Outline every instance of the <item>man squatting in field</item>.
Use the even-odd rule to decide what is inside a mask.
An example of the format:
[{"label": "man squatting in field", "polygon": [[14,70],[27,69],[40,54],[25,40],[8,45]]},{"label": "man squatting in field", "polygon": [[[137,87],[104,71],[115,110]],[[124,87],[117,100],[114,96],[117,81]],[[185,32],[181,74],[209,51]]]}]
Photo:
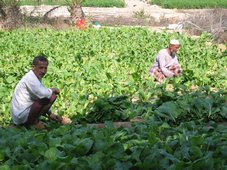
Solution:
[{"label": "man squatting in field", "polygon": [[70,119],[62,117],[53,113],[52,112],[51,107],[60,92],[58,88],[48,88],[44,87],[41,81],[47,71],[48,63],[48,59],[44,56],[38,56],[34,58],[32,65],[32,69],[27,73],[25,75],[19,82],[16,87],[12,97],[11,106],[11,114],[14,124],[19,125],[23,125],[27,127],[33,126],[41,129],[46,127],[44,125],[39,119],[40,116],[45,115],[49,117],[49,119],[54,120],[63,124],[70,123]]},{"label": "man squatting in field", "polygon": [[179,75],[182,71],[181,67],[177,59],[177,58],[176,54],[180,46],[179,40],[171,39],[168,48],[160,50],[156,57],[154,62],[149,72],[151,76],[153,76],[155,80],[159,82],[160,83],[167,77],[175,77]]}]

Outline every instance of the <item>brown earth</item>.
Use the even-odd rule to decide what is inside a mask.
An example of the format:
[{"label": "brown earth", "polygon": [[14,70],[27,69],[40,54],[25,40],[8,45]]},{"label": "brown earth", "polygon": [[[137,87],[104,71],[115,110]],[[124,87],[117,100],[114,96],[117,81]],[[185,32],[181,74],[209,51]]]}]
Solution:
[{"label": "brown earth", "polygon": [[[152,30],[159,31],[165,29],[165,30],[182,32],[183,30],[187,29],[187,32],[193,35],[200,35],[204,31],[212,33],[216,39],[223,43],[227,43],[227,9],[165,9],[160,7],[156,5],[152,5],[148,4],[145,0],[125,0],[125,8],[115,8],[117,7],[109,8],[85,7],[82,8],[85,14],[87,22],[90,23],[93,21],[97,21],[103,26],[149,26]],[[66,6],[52,6],[42,5],[37,7],[31,6],[25,6],[21,7],[21,11],[27,16],[29,16],[35,26],[48,27],[50,26],[58,29],[62,29],[70,27],[70,14]]]},{"label": "brown earth", "polygon": [[[98,21],[102,26],[146,26],[156,31],[162,31],[163,29],[169,31],[175,31],[182,32],[186,30],[190,34],[196,35],[200,35],[204,31],[212,33],[216,39],[220,42],[227,43],[227,9],[201,9],[193,10],[165,9],[160,7],[156,5],[149,5],[146,1],[138,0],[125,0],[125,8],[118,8],[114,7],[110,8],[84,7],[82,9],[86,17],[86,23],[90,24],[94,21]],[[66,6],[52,6],[42,5],[40,6],[24,6],[20,7],[21,12],[24,14],[21,26],[42,27],[50,27],[58,29],[62,29],[72,27],[70,20],[70,14]],[[8,26],[9,29],[14,28],[14,24],[17,27],[19,19],[14,18],[18,16],[16,14],[12,19],[13,20],[9,20],[5,24],[0,23],[0,27],[4,28]]]},{"label": "brown earth", "polygon": [[[170,9],[165,9],[160,7],[156,5],[151,5],[144,1],[140,0],[125,0],[125,4],[126,4],[124,8],[115,8],[117,7],[109,8],[85,7],[82,8],[85,14],[87,19],[99,21],[103,25],[130,25],[135,26],[133,25],[152,26],[167,26],[170,24],[176,24],[180,22],[184,22],[190,17],[194,16],[194,15],[198,16],[204,13],[212,13],[215,11],[212,9],[186,10]],[[23,13],[34,17],[37,16],[44,16],[45,14],[56,6],[41,5],[36,7],[30,6],[24,6],[21,8]],[[48,18],[51,19],[67,20],[70,16],[70,14],[65,6],[60,6],[48,14]],[[227,9],[222,9],[226,15],[227,13]]]}]

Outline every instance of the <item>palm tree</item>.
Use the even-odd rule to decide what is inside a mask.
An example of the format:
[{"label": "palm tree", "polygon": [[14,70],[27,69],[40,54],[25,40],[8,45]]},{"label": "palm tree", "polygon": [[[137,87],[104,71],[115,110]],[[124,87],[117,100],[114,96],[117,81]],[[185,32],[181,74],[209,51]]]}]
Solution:
[{"label": "palm tree", "polygon": [[74,24],[78,22],[80,20],[85,18],[85,15],[82,9],[81,5],[84,0],[66,0],[67,6],[68,4],[68,9],[70,13],[71,19],[71,23]]},{"label": "palm tree", "polygon": [[2,27],[7,29],[11,29],[20,25],[21,17],[21,12],[19,6],[20,0],[0,0],[0,16]]},{"label": "palm tree", "polygon": [[[70,16],[71,24],[73,25],[77,23],[78,23],[79,20],[83,19],[83,20],[85,19],[85,15],[82,9],[81,5],[84,0],[65,0],[66,4],[68,7],[68,11],[70,12]],[[58,6],[53,8],[47,12],[46,13],[44,16],[47,16],[49,13],[58,8],[62,6],[60,5]],[[42,4],[39,2],[42,0],[36,0],[38,4]]]}]

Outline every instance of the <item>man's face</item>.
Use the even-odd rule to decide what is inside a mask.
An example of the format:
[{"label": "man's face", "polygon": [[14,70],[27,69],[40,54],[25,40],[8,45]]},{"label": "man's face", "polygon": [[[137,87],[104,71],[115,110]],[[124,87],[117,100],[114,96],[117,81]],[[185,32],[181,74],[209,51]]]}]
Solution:
[{"label": "man's face", "polygon": [[32,69],[34,73],[38,78],[39,79],[41,80],[43,78],[47,71],[48,63],[49,62],[38,61],[38,64],[36,65],[32,65]]},{"label": "man's face", "polygon": [[170,51],[173,53],[177,53],[177,52],[180,47],[180,45],[170,45]]}]

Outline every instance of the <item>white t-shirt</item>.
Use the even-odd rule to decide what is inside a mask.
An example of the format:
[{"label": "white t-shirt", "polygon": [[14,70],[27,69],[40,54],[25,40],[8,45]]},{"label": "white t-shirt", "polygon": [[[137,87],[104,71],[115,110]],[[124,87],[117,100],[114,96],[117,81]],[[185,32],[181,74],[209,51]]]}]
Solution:
[{"label": "white t-shirt", "polygon": [[19,82],[16,87],[14,92],[13,95],[11,103],[11,115],[14,123],[18,125],[18,124],[22,124],[26,122],[28,117],[28,116],[31,106],[35,100],[45,98],[50,98],[52,94],[52,90],[48,88],[44,87],[40,80],[37,77],[31,69]]}]

